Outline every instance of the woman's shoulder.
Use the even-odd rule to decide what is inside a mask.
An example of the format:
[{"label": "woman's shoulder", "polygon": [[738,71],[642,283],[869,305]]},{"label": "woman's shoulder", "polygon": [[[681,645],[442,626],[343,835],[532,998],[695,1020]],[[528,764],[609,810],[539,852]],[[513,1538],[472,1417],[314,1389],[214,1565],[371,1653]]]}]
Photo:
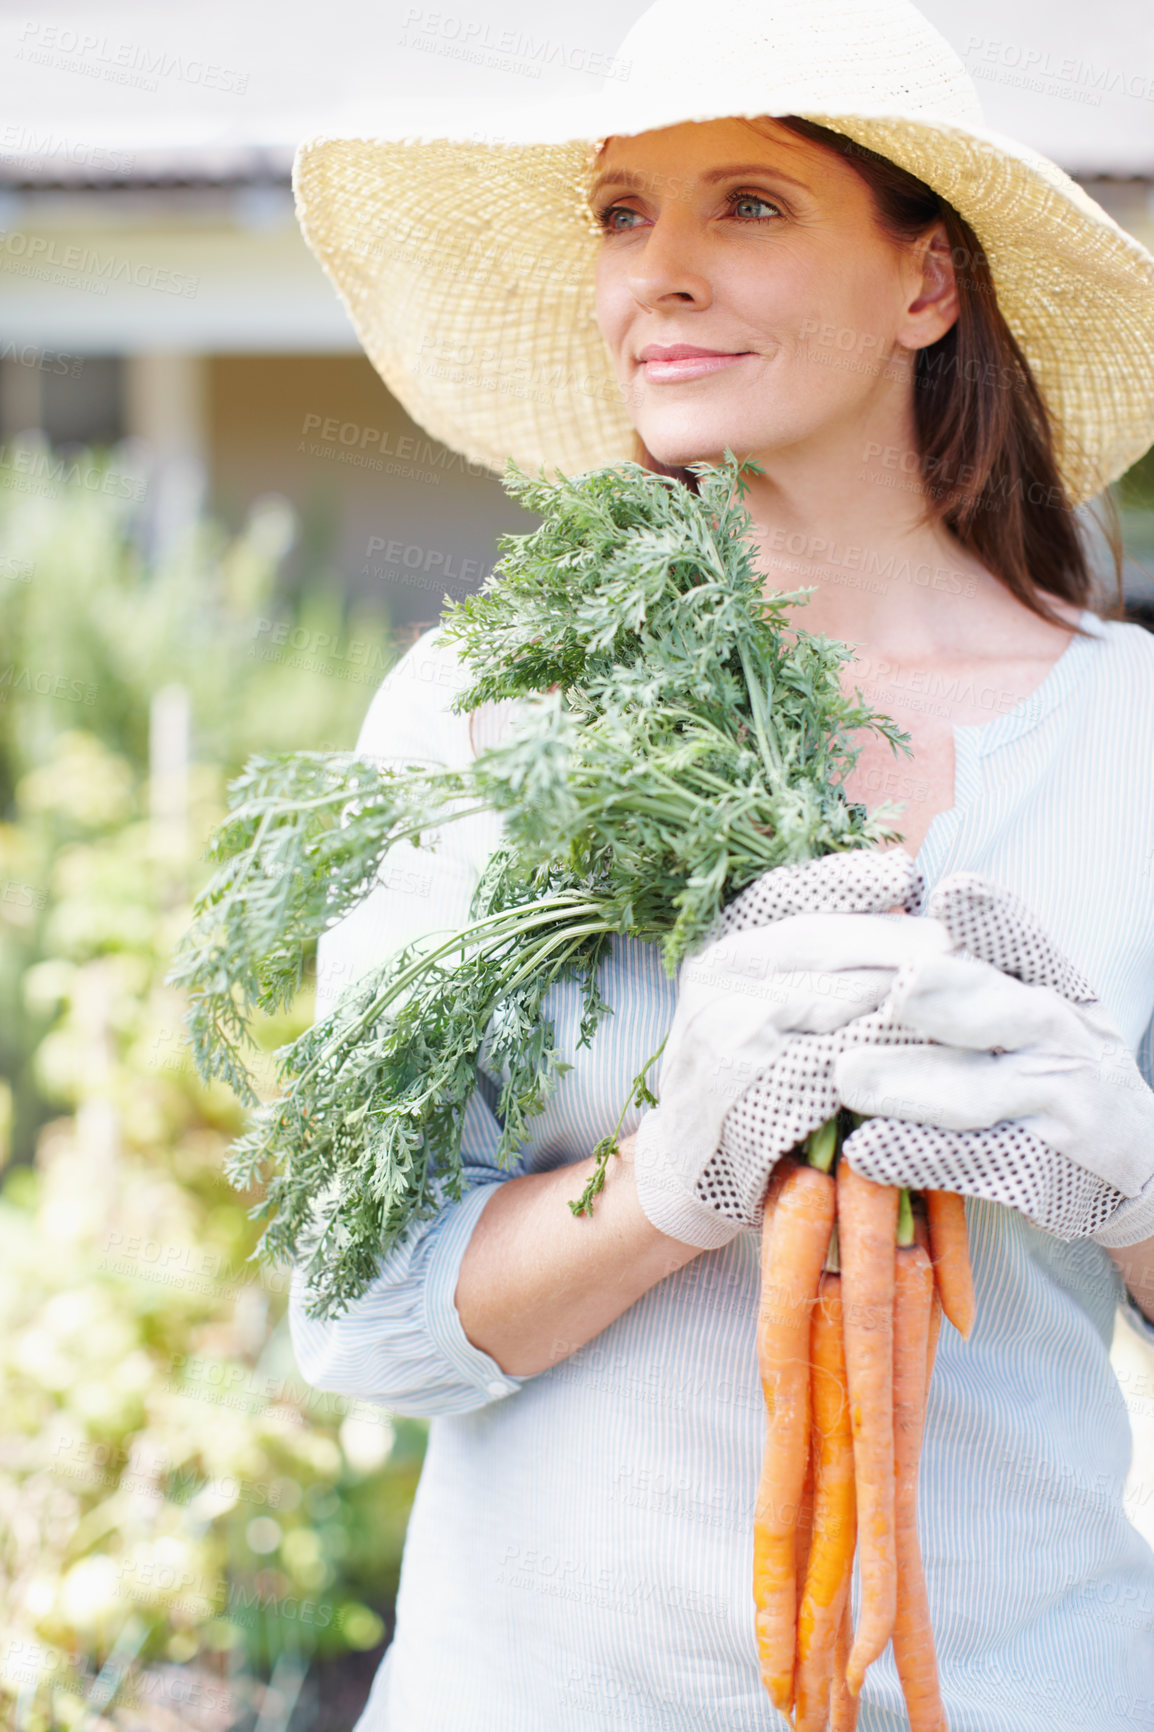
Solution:
[{"label": "woman's shoulder", "polygon": [[1090,635],[1093,655],[1087,659],[1088,695],[1092,696],[1094,710],[1100,714],[1123,714],[1131,707],[1127,720],[1131,726],[1147,725],[1154,730],[1154,634],[1140,624],[1087,614],[1083,616],[1083,625]]},{"label": "woman's shoulder", "polygon": [[1083,618],[1082,622],[1092,635],[1101,641],[1113,659],[1147,672],[1154,668],[1154,633],[1144,625],[1135,622],[1106,618],[1089,611]]},{"label": "woman's shoulder", "polygon": [[420,634],[389,669],[369,705],[357,743],[358,753],[374,757],[431,761],[457,767],[471,759],[467,716],[452,711],[452,700],[467,687],[469,677],[456,644],[448,639],[439,625]]}]

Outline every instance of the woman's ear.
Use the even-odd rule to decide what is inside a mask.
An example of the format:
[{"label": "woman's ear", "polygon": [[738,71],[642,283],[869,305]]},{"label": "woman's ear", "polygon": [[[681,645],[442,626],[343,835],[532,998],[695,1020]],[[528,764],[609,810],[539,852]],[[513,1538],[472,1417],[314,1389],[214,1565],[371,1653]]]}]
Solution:
[{"label": "woman's ear", "polygon": [[939,221],[913,244],[909,258],[913,292],[897,335],[899,341],[912,350],[928,347],[946,333],[956,321],[960,309],[954,262],[944,222]]}]

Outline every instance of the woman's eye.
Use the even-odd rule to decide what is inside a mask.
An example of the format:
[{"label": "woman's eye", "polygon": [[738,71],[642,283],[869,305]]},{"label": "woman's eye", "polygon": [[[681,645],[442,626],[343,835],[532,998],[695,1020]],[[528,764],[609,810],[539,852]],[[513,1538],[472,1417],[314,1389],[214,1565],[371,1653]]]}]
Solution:
[{"label": "woman's eye", "polygon": [[[783,214],[779,206],[760,193],[736,191],[727,196],[729,211],[744,221],[764,222],[779,219]],[[594,213],[597,222],[606,233],[626,232],[636,225],[634,221],[618,222],[619,217],[643,221],[642,214],[620,203],[600,207]]]},{"label": "woman's eye", "polygon": [[623,205],[609,205],[598,209],[595,213],[596,220],[606,232],[623,232],[624,228],[633,226],[632,224],[622,225],[615,222],[615,217],[622,215],[630,217],[636,217],[640,214]]},{"label": "woman's eye", "polygon": [[[729,202],[735,214],[739,214],[738,206],[760,206],[765,210],[771,212],[775,216],[780,216],[781,212],[778,206],[760,194],[748,192],[735,192],[729,196]],[[767,218],[755,216],[751,220],[761,221]]]}]

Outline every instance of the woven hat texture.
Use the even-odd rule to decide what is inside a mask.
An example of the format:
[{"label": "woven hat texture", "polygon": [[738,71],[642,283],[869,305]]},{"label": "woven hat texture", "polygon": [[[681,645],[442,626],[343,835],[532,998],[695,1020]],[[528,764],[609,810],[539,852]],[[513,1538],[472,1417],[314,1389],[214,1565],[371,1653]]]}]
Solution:
[{"label": "woven hat texture", "polygon": [[601,241],[584,197],[598,146],[606,137],[731,116],[797,115],[838,131],[915,174],[955,207],[975,231],[989,259],[999,307],[1025,354],[1055,422],[1059,465],[1071,500],[1080,504],[1126,470],[1154,440],[1154,258],[1054,163],[1025,145],[985,128],[976,88],[953,49],[908,0],[656,0],[624,38],[602,86],[493,119],[494,134],[482,139],[448,115],[390,133],[386,100],[370,137],[314,136],[299,146],[293,170],[297,212],[305,239],[340,292],[365,352],[408,414],[433,437],[497,473],[511,456],[524,468],[574,473],[631,456],[632,427],[594,312],[594,269]]}]

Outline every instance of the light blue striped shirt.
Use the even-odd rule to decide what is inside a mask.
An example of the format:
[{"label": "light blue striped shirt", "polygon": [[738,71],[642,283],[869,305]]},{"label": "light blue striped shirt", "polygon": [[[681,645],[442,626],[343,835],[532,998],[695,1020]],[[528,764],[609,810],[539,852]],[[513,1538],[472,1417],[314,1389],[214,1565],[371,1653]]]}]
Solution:
[{"label": "light blue striped shirt", "polygon": [[[752,1606],[752,1516],[765,1427],[754,1344],[759,1238],[747,1233],[655,1286],[592,1342],[535,1377],[511,1378],[466,1338],[453,1302],[460,1260],[491,1187],[510,1175],[492,1160],[497,1136],[491,1087],[474,1097],[465,1128],[468,1195],[412,1234],[345,1318],[309,1321],[296,1288],[290,1317],[299,1366],[309,1383],[431,1419],[427,1456],[407,1534],[395,1630],[359,1732],[598,1732],[629,1726],[684,1732],[784,1732],[759,1680]],[[1091,1243],[1062,1244],[1001,1205],[967,1202],[978,1318],[968,1343],[944,1326],[928,1406],[918,1514],[950,1732],[1125,1732],[1154,1727],[1154,1554],[1127,1519],[1121,1498],[1132,1451],[1127,1413],[1109,1358],[1117,1304],[1154,1340],[1105,1251]],[[1149,1057],[1154,996],[1154,636],[1084,615],[1091,638],[1074,639],[1031,697],[985,725],[957,728],[956,805],[935,819],[919,855],[929,885],[956,868],[975,869],[1016,890],[1096,988],[1133,1047]],[[602,988],[612,1008],[589,1049],[576,1053],[579,990],[562,984],[549,1003],[563,1052],[571,1061],[514,1170],[540,1172],[583,1158],[612,1129],[630,1080],[668,1028],[675,996],[656,947],[620,940],[605,965]],[[373,895],[321,941],[319,1010],[345,983],[419,931],[461,922],[480,868],[500,836],[500,819],[487,813],[443,829],[438,850],[394,850]],[[359,740],[364,753],[465,763],[473,755],[468,722],[445,708],[464,680],[455,651],[433,632],[421,637],[384,680]],[[889,1649],[866,1675],[860,1732],[894,1732],[908,1725]],[[509,709],[489,706],[475,717],[478,746],[494,737]]]}]

